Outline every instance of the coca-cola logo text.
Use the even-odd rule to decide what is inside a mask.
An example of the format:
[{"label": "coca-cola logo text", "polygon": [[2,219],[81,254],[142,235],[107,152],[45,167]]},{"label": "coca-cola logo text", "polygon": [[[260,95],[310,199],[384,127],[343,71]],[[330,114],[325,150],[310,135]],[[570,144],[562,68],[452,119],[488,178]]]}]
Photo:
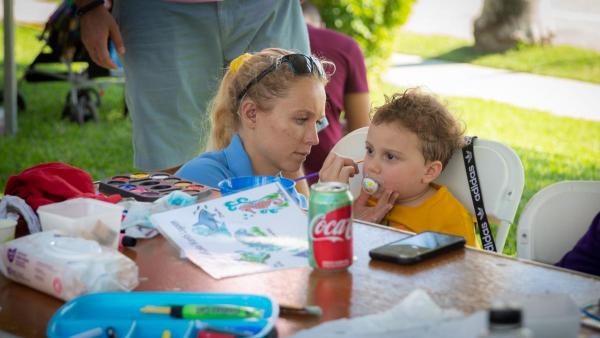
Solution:
[{"label": "coca-cola logo text", "polygon": [[347,241],[352,239],[352,218],[327,219],[327,214],[320,214],[314,217],[310,225],[311,229],[311,239],[314,241],[329,241],[333,242],[340,241]]}]

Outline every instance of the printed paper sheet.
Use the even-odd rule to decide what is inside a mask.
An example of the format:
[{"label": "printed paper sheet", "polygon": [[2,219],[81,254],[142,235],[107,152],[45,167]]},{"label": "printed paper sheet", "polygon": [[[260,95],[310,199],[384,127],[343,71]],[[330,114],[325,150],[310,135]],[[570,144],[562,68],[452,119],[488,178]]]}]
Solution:
[{"label": "printed paper sheet", "polygon": [[191,206],[153,215],[151,219],[163,235],[176,244],[185,256],[216,279],[283,268],[301,267],[308,265],[307,216],[277,182]]}]

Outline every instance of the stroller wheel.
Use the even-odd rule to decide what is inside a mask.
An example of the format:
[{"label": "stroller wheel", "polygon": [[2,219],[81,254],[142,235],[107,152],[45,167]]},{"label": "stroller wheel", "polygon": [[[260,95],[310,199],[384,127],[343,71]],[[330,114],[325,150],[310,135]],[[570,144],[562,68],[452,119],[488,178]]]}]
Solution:
[{"label": "stroller wheel", "polygon": [[99,120],[98,113],[98,108],[100,104],[100,96],[96,90],[92,88],[83,88],[77,90],[77,98],[74,102],[71,98],[71,92],[68,93],[66,99],[62,115],[63,118],[68,118],[72,121],[76,122],[81,125],[90,120],[97,122]]},{"label": "stroller wheel", "polygon": [[94,122],[98,122],[99,118],[98,117],[98,113],[97,104],[88,96],[82,96],[79,100],[77,108],[78,113],[78,117],[77,121],[80,125],[89,120],[93,120]]},{"label": "stroller wheel", "polygon": [[94,88],[86,88],[81,90],[81,91],[85,91],[89,97],[91,102],[93,103],[96,108],[99,108],[101,104],[101,97],[98,91]]},{"label": "stroller wheel", "polygon": [[[22,111],[26,110],[26,105],[25,100],[22,94],[18,91],[17,92],[17,106],[18,112],[22,112]],[[4,95],[3,90],[0,89],[0,104],[3,104],[4,100]]]}]

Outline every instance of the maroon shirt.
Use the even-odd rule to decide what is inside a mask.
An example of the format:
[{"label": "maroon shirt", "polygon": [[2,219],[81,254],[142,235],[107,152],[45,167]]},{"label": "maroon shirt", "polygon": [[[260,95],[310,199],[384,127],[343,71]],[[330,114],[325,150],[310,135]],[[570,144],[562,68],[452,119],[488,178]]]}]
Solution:
[{"label": "maroon shirt", "polygon": [[366,75],[366,68],[363,55],[359,46],[351,37],[335,31],[314,27],[308,24],[308,29],[311,53],[334,63],[336,69],[325,89],[327,97],[326,110],[326,116],[329,123],[328,127],[319,132],[319,144],[312,147],[311,152],[304,164],[306,174],[319,171],[325,159],[332,148],[343,135],[342,126],[339,119],[341,113],[344,109],[344,95],[350,93],[363,93],[368,92],[368,85]]}]

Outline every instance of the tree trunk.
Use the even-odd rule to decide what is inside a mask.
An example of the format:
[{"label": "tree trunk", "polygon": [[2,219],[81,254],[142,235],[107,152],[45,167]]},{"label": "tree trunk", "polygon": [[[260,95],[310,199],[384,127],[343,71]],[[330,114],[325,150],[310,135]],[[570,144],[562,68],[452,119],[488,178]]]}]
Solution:
[{"label": "tree trunk", "polygon": [[482,14],[474,21],[474,28],[475,48],[487,52],[501,52],[509,49],[521,42],[531,44],[545,44],[550,42],[552,34],[548,28],[542,26],[539,13],[539,4],[540,0],[485,0],[483,5]]}]

